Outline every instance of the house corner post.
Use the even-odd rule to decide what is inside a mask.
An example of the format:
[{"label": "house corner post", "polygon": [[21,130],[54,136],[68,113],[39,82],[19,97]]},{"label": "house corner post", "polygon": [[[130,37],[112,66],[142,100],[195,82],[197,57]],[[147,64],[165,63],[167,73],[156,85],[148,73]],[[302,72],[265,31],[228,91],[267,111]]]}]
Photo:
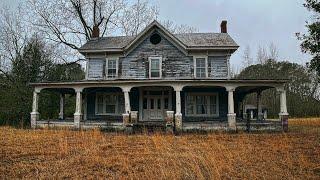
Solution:
[{"label": "house corner post", "polygon": [[128,86],[124,86],[126,87],[121,87],[122,90],[124,94],[125,106],[125,113],[123,115],[123,126],[125,126],[126,127],[131,125],[130,118],[131,109],[130,100],[130,94],[129,94],[132,87]]},{"label": "house corner post", "polygon": [[37,122],[39,120],[40,114],[38,111],[38,104],[39,98],[39,94],[41,90],[40,88],[35,88],[33,93],[33,97],[32,112],[30,113],[31,127],[32,129],[36,128]]},{"label": "house corner post", "polygon": [[74,88],[74,89],[76,93],[76,106],[74,116],[74,127],[78,129],[79,127],[80,129],[80,125],[82,118],[82,94],[83,88]]},{"label": "house corner post", "polygon": [[181,132],[183,128],[182,120],[181,105],[181,92],[183,88],[183,86],[179,85],[181,86],[175,86],[173,87],[175,92],[176,92],[176,111],[174,120],[175,124],[175,129],[177,132]]},{"label": "house corner post", "polygon": [[286,95],[286,91],[285,91],[284,87],[277,89],[280,94],[280,109],[279,118],[281,122],[282,126],[282,130],[285,132],[289,131],[288,130],[288,121],[289,115],[287,111]]},{"label": "house corner post", "polygon": [[61,93],[60,94],[60,108],[59,115],[59,119],[62,120],[64,119],[64,108],[65,98],[65,94]]},{"label": "house corner post", "polygon": [[227,86],[229,87],[226,87],[226,89],[228,93],[228,112],[227,116],[228,120],[228,128],[231,130],[236,130],[236,113],[234,111],[234,92],[236,87],[231,86]]}]

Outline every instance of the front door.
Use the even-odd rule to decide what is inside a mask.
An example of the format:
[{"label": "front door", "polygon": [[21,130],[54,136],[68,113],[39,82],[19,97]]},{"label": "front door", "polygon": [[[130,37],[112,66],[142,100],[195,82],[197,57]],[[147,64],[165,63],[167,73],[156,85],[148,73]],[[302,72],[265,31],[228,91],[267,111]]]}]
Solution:
[{"label": "front door", "polygon": [[172,108],[171,107],[171,99],[168,91],[158,91],[160,90],[155,91],[149,90],[151,91],[143,91],[142,96],[142,110],[143,116],[141,120],[146,121],[163,121],[165,116],[166,111],[167,111]]},{"label": "front door", "polygon": [[149,96],[147,99],[149,106],[146,111],[149,116],[148,118],[150,118],[147,120],[154,121],[158,121],[163,119],[162,112],[163,108],[162,107],[162,98],[158,96]]}]

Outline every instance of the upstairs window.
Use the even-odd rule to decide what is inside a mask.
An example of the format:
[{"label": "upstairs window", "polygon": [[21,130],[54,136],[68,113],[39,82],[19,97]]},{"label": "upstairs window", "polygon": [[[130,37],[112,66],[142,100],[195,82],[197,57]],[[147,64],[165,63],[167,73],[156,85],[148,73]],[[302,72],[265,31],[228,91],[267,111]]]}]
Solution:
[{"label": "upstairs window", "polygon": [[118,71],[117,64],[117,59],[113,58],[114,59],[107,59],[106,62],[106,77],[109,78],[116,78],[117,76]]},{"label": "upstairs window", "polygon": [[161,57],[149,57],[149,77],[152,78],[161,78],[161,75],[162,61]]},{"label": "upstairs window", "polygon": [[206,78],[207,76],[207,58],[205,57],[196,57],[195,59],[194,57],[195,64],[194,62],[195,66],[195,77],[198,78]]}]

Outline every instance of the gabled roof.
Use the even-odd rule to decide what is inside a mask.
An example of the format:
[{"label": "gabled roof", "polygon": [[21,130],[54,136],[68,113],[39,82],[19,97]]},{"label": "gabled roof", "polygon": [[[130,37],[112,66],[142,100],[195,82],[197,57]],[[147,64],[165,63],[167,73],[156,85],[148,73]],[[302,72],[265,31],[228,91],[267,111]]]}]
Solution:
[{"label": "gabled roof", "polygon": [[172,34],[165,28],[161,24],[156,21],[151,22],[145,29],[136,36],[126,36],[104,37],[90,40],[79,49],[79,52],[85,53],[86,52],[103,52],[114,51],[118,52],[127,51],[135,45],[147,34],[155,28],[159,30],[165,35],[176,45],[186,50],[199,49],[230,49],[235,50],[239,47],[233,39],[226,33],[194,33],[176,34]]}]

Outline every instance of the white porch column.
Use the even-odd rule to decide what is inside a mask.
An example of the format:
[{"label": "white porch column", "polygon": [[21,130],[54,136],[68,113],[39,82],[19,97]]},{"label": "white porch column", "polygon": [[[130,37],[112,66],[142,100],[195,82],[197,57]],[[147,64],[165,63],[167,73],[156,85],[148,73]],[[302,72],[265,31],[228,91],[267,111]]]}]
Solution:
[{"label": "white porch column", "polygon": [[173,87],[175,92],[176,92],[176,105],[175,122],[175,127],[177,131],[181,131],[182,129],[182,121],[181,104],[181,92],[183,88],[183,86],[175,86]]},{"label": "white porch column", "polygon": [[82,119],[82,92],[83,88],[74,88],[76,93],[76,106],[74,116],[74,124],[75,128],[80,128],[80,123]]},{"label": "white porch column", "polygon": [[228,93],[228,112],[227,116],[228,118],[228,125],[231,130],[236,130],[236,113],[234,111],[234,95],[235,87],[233,87],[229,86],[231,87],[226,87],[226,89]]},{"label": "white porch column", "polygon": [[129,123],[130,119],[131,106],[130,103],[130,96],[129,94],[132,87],[126,86],[127,87],[123,87],[121,88],[124,94],[125,106],[125,113],[123,115],[123,124],[124,126],[128,126],[130,122]]},{"label": "white porch column", "polygon": [[286,96],[286,91],[285,91],[284,87],[280,87],[282,88],[277,88],[277,89],[280,93],[280,109],[279,118],[282,123],[282,125],[283,131],[287,132],[288,130],[288,119],[289,115],[287,111]]},{"label": "white porch column", "polygon": [[39,114],[38,110],[38,106],[39,94],[41,90],[40,88],[35,88],[33,93],[33,97],[32,112],[30,114],[31,122],[31,126],[32,128],[36,128],[36,123],[39,119],[40,114]]},{"label": "white porch column", "polygon": [[261,97],[261,91],[258,91],[257,94],[257,120],[262,120],[263,119],[262,106],[261,99],[262,95]]},{"label": "white porch column", "polygon": [[283,90],[281,91],[280,92],[280,113],[283,115],[288,115],[287,109],[286,98],[286,92],[287,91]]},{"label": "white porch column", "polygon": [[59,119],[62,120],[64,119],[64,107],[65,95],[62,93],[60,93],[60,108],[59,115]]}]

